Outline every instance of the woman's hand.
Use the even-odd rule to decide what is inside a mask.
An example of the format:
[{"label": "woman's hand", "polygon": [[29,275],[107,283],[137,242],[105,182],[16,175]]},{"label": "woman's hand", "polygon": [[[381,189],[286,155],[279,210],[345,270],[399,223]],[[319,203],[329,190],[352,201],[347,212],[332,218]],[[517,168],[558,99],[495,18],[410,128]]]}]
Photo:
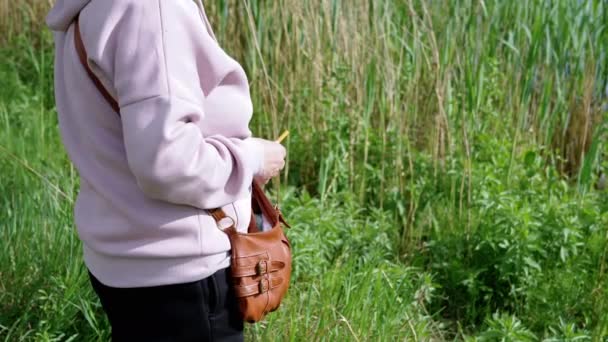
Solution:
[{"label": "woman's hand", "polygon": [[258,138],[251,138],[254,139],[262,146],[264,157],[262,169],[254,177],[261,185],[265,184],[272,178],[279,175],[280,171],[284,168],[285,164],[286,150],[284,146],[277,142]]}]

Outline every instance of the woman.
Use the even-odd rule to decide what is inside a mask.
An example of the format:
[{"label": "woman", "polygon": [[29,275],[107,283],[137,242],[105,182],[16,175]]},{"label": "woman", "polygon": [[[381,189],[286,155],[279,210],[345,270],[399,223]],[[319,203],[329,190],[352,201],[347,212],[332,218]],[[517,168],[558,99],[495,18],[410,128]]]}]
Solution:
[{"label": "woman", "polygon": [[[54,33],[56,47],[55,88],[60,128],[64,145],[80,176],[80,190],[75,207],[75,221],[93,286],[110,321],[114,341],[234,341],[243,339],[243,324],[227,281],[230,243],[205,210],[220,207],[236,221],[238,230],[246,231],[251,215],[251,184],[254,177],[265,183],[284,167],[285,149],[278,143],[252,137],[248,125],[253,112],[247,79],[243,69],[218,46],[200,2],[196,4],[191,0],[59,0],[47,16],[47,23]],[[119,105],[120,117],[98,90],[80,62],[74,46],[75,21],[76,17],[91,70]]]}]

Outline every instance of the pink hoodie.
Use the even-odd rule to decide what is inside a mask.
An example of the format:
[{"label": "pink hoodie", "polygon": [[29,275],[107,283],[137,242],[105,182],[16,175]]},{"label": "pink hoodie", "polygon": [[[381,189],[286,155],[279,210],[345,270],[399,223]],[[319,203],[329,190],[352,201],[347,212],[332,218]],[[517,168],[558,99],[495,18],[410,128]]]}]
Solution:
[{"label": "pink hoodie", "polygon": [[[205,210],[221,206],[236,222],[239,230],[246,231],[249,221],[252,176],[261,170],[263,157],[261,145],[253,140],[248,125],[253,113],[247,78],[241,66],[224,52],[216,42],[200,2],[198,6],[191,0],[59,0],[47,17],[47,24],[54,32],[56,50],[55,73],[55,94],[63,143],[81,178],[81,186],[75,207],[75,222],[83,245],[85,262],[90,271],[104,284],[115,287],[141,287],[188,282],[201,279],[229,265],[229,241]],[[79,11],[81,31],[91,67],[120,105],[122,118],[118,117],[92,83],[79,61],[74,47],[72,23]]]}]

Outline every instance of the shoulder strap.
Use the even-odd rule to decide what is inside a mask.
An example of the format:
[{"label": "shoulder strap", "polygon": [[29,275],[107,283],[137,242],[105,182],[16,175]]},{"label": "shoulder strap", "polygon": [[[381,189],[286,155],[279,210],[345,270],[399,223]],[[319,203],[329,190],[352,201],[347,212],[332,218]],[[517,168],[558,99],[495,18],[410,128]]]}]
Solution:
[{"label": "shoulder strap", "polygon": [[[262,215],[268,220],[272,227],[274,227],[280,222],[289,227],[278,210],[273,206],[262,188],[255,179],[252,183],[252,199],[251,203],[252,207],[252,211],[251,220],[248,229],[248,233],[261,232],[261,227],[258,227],[255,222],[254,211]],[[209,214],[213,217],[217,224],[218,228],[231,237],[237,234],[234,220],[230,217],[226,215],[224,211],[220,208],[217,208],[208,210]]]},{"label": "shoulder strap", "polygon": [[89,77],[92,81],[98,90],[105,99],[110,105],[115,112],[120,116],[120,110],[119,106],[117,102],[107,90],[99,79],[94,73],[90,67],[88,63],[88,56],[82,40],[79,24],[79,14],[75,20],[74,39],[75,47],[79,58],[82,65],[85,69]]}]

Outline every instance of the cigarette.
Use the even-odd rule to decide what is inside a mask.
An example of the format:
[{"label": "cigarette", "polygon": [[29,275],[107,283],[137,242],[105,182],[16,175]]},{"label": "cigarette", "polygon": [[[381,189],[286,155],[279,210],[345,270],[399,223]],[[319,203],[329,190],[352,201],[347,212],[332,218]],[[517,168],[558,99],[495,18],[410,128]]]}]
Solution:
[{"label": "cigarette", "polygon": [[287,130],[283,132],[276,140],[277,143],[281,143],[283,140],[289,136],[289,130]]}]

